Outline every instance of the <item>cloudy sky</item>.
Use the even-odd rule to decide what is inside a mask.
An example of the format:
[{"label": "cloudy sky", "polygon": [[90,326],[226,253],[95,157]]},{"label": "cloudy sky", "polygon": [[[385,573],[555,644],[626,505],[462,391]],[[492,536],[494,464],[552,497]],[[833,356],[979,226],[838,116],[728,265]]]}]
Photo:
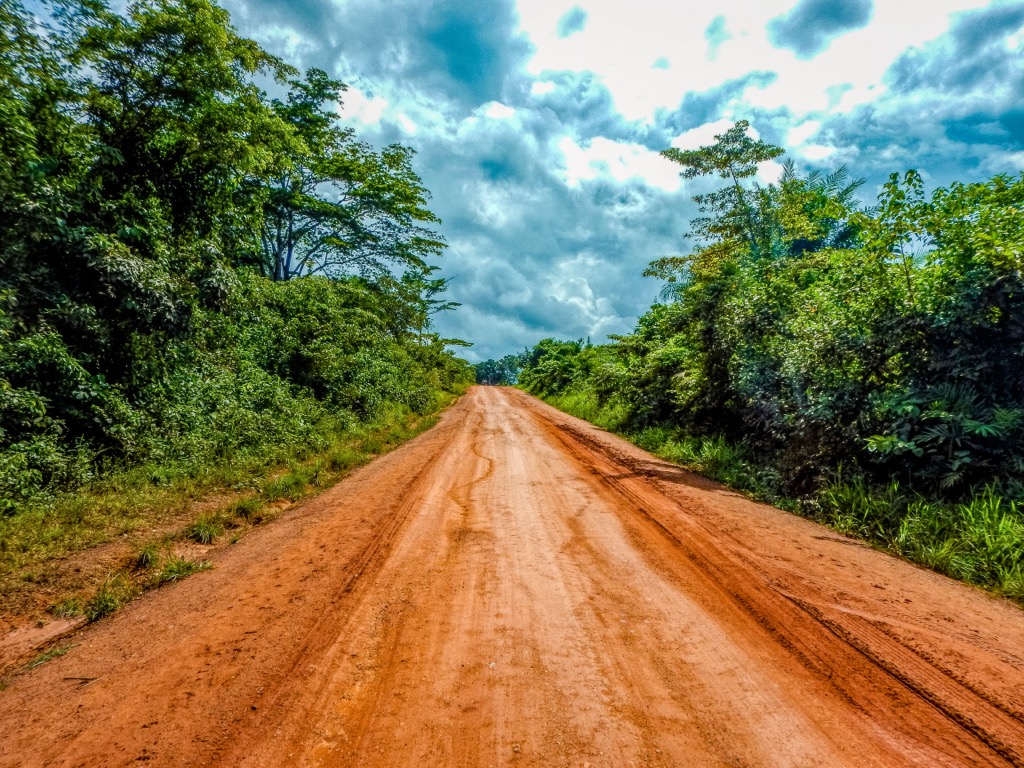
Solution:
[{"label": "cloudy sky", "polygon": [[[862,193],[869,202],[889,173],[917,167],[932,186],[1024,171],[1024,1],[966,0],[720,0],[716,3],[659,0],[226,0],[236,28],[301,68],[318,66],[349,83],[343,114],[365,139],[379,145],[398,141],[417,150],[416,168],[433,194],[432,207],[444,221],[441,231],[450,244],[441,273],[453,278],[450,296],[464,305],[438,322],[442,334],[475,342],[465,356],[474,361],[519,350],[545,337],[604,339],[608,333],[626,333],[661,290],[657,281],[640,277],[649,260],[685,251],[695,183],[681,184],[677,167],[656,154],[663,148],[705,145],[736,120],[748,119],[762,139],[781,145],[800,167],[830,170],[845,163],[853,175],[869,180]],[[778,169],[764,168],[765,181]]]}]

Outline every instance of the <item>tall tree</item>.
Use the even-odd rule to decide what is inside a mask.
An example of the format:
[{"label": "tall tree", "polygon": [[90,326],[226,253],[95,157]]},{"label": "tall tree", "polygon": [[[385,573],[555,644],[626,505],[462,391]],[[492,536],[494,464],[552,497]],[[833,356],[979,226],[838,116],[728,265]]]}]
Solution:
[{"label": "tall tree", "polygon": [[378,152],[355,137],[352,129],[341,126],[338,111],[345,85],[320,70],[310,69],[303,80],[290,80],[291,90],[286,100],[273,102],[276,113],[293,128],[303,144],[289,159],[289,165],[273,178],[266,195],[261,235],[264,263],[276,281],[303,275],[341,276],[354,274],[377,279],[395,269],[427,270],[427,258],[441,254],[446,243],[428,226],[440,222],[426,206],[429,195],[411,166],[412,150],[393,144]]},{"label": "tall tree", "polygon": [[755,211],[740,180],[754,177],[760,164],[775,159],[784,153],[781,148],[751,137],[747,134],[749,121],[741,120],[723,134],[715,135],[716,143],[693,150],[670,148],[662,151],[660,155],[683,166],[682,177],[686,179],[715,175],[732,182],[726,189],[694,197],[695,201],[711,216],[696,219],[693,223],[697,236],[715,238],[728,237],[745,241],[746,246],[757,256],[760,248],[755,225]]}]

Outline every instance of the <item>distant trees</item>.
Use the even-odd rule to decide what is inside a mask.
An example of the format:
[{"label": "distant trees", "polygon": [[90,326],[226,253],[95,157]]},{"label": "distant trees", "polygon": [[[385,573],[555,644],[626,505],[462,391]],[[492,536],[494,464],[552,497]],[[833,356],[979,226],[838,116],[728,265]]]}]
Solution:
[{"label": "distant trees", "polygon": [[503,357],[498,360],[490,359],[475,365],[476,379],[477,384],[496,385],[514,385],[518,383],[520,373],[528,353],[524,352],[519,354],[510,354]]}]

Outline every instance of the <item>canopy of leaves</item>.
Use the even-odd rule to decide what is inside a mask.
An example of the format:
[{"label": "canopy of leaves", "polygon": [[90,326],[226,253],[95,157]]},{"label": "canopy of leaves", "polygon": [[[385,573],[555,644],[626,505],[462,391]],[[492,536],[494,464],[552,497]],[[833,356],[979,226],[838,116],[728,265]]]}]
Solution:
[{"label": "canopy of leaves", "polygon": [[707,215],[693,223],[696,246],[689,255],[656,261],[647,272],[669,281],[663,299],[641,318],[634,332],[600,353],[601,365],[582,347],[547,340],[536,347],[520,378],[534,392],[549,394],[584,387],[624,408],[631,428],[668,424],[696,435],[722,435],[769,459],[794,494],[811,490],[840,466],[855,467],[879,481],[896,480],[930,494],[960,497],[982,484],[996,483],[1010,496],[1024,496],[1024,210],[1024,177],[998,176],[982,183],[958,184],[927,194],[917,172],[892,176],[872,208],[862,208],[854,196],[861,182],[849,181],[846,169],[801,175],[788,163],[778,184],[762,185],[750,182],[758,163],[778,157],[780,150],[746,138],[746,123],[739,123],[712,146],[693,151],[667,150],[665,156],[685,166],[684,178],[713,174],[729,182],[723,190],[696,198]]},{"label": "canopy of leaves", "polygon": [[[407,147],[392,146],[376,151],[343,125],[335,107],[345,86],[314,69],[300,79],[296,70],[236,33],[225,11],[210,0],[135,0],[120,14],[99,0],[58,0],[40,14],[29,13],[18,0],[0,3],[0,215],[4,236],[0,241],[0,513],[15,511],[24,500],[80,483],[118,463],[171,460],[202,466],[244,452],[309,441],[326,424],[349,425],[388,407],[429,409],[440,390],[457,386],[471,374],[431,329],[431,315],[456,305],[441,298],[448,281],[434,276],[444,246]],[[287,101],[270,100],[257,84],[271,78],[290,90]]]}]

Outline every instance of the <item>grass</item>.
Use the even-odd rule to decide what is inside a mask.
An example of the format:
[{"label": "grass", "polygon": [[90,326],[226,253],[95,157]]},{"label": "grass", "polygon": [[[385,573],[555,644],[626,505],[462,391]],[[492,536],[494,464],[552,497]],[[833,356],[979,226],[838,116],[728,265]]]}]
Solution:
[{"label": "grass", "polygon": [[350,445],[339,445],[334,447],[326,453],[325,458],[327,469],[331,472],[343,472],[358,466],[366,462],[368,454]]},{"label": "grass", "polygon": [[[338,479],[341,475],[431,426],[436,419],[395,409],[384,414],[375,422],[336,434],[322,451],[238,458],[225,465],[194,472],[180,467],[141,466],[113,473],[74,493],[65,493],[48,502],[25,508],[16,515],[0,516],[0,580],[29,571],[35,565],[63,557],[181,516],[188,508],[205,497],[232,492],[243,495],[224,514],[250,521],[259,521],[266,501],[295,500]],[[221,535],[214,520],[199,522],[194,532],[198,540]],[[440,405],[446,406],[455,400],[453,396]]]},{"label": "grass", "polygon": [[42,665],[49,661],[62,656],[66,654],[74,648],[76,644],[71,645],[55,647],[41,653],[28,663],[26,668],[31,669]]},{"label": "grass", "polygon": [[[121,536],[184,518],[178,528],[155,539],[141,541],[120,570],[107,576],[89,595],[80,590],[53,603],[50,614],[67,618],[85,616],[90,622],[111,614],[141,593],[212,567],[208,561],[196,561],[169,554],[175,540],[212,546],[231,528],[230,543],[237,543],[245,529],[272,520],[282,509],[267,505],[281,501],[294,502],[310,496],[340,480],[348,472],[431,427],[439,414],[424,416],[395,409],[377,421],[338,435],[323,451],[292,457],[284,464],[251,459],[229,467],[215,468],[199,477],[170,468],[140,467],[106,478],[103,482],[74,494],[66,494],[46,507],[33,508],[12,517],[0,518],[0,582],[5,590],[31,588],[26,586],[38,582],[37,569],[53,558],[68,557]],[[238,494],[235,498],[190,517],[187,510],[206,495]],[[454,395],[439,406],[446,407],[456,400]]]},{"label": "grass", "polygon": [[151,567],[158,561],[160,554],[160,548],[156,542],[149,542],[140,547],[136,556],[134,566],[136,570],[143,570]]},{"label": "grass", "polygon": [[136,597],[140,591],[131,579],[127,578],[124,574],[119,573],[110,575],[95,593],[83,606],[83,614],[89,622],[93,622],[111,614]]},{"label": "grass", "polygon": [[50,608],[50,612],[57,618],[74,618],[84,614],[84,601],[78,596],[70,596],[60,600]]},{"label": "grass", "polygon": [[197,543],[207,545],[212,544],[224,531],[224,521],[218,513],[206,513],[195,519],[184,531],[185,537]]},{"label": "grass", "polygon": [[270,502],[282,500],[295,501],[301,499],[312,484],[313,474],[308,468],[299,466],[292,469],[283,475],[270,482],[263,491],[264,498]]},{"label": "grass", "polygon": [[167,560],[157,574],[154,581],[153,586],[159,586],[181,580],[195,573],[210,569],[213,565],[208,561],[198,561],[190,560],[181,556],[173,556]]},{"label": "grass", "polygon": [[819,493],[815,517],[840,531],[860,537],[915,562],[962,581],[988,587],[1010,598],[1024,602],[1024,505],[1005,498],[994,487],[986,487],[964,503],[942,503],[905,491],[895,482],[883,487],[872,487],[861,478],[846,479],[838,478]]},{"label": "grass", "polygon": [[231,518],[240,520],[247,523],[257,524],[263,520],[261,514],[264,507],[263,500],[255,496],[242,498],[237,500],[228,505],[224,512]]}]

